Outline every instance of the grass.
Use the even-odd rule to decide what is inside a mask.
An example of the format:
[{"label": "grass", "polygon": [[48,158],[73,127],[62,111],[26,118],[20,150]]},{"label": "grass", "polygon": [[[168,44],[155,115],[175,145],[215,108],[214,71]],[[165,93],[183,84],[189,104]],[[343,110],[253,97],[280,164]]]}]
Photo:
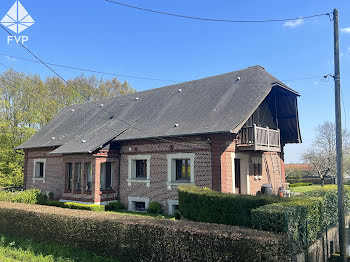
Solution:
[{"label": "grass", "polygon": [[141,216],[152,217],[162,219],[170,219],[174,220],[176,218],[172,215],[162,214],[156,214],[145,212],[136,212],[124,210],[120,210],[116,211],[106,211],[109,212],[122,214],[136,216]]},{"label": "grass", "polygon": [[0,262],[15,262],[19,261],[34,262],[100,262],[119,262],[114,258],[110,258],[99,256],[87,250],[80,249],[57,244],[45,243],[36,242],[30,239],[28,239],[13,237],[1,234],[0,237]]},{"label": "grass", "polygon": [[315,190],[321,188],[321,185],[313,185],[309,186],[307,186],[293,187],[288,188],[293,192],[303,193]]}]

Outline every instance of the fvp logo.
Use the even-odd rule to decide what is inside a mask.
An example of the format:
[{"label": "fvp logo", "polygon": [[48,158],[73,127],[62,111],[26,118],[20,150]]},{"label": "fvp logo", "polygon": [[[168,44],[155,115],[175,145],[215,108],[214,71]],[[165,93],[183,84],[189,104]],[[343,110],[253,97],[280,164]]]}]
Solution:
[{"label": "fvp logo", "polygon": [[[25,30],[34,24],[34,20],[33,19],[28,13],[21,3],[17,0],[0,22],[4,26],[11,30],[15,33],[18,34]],[[8,45],[11,41],[15,40],[18,44],[21,40],[22,44],[29,40],[28,36],[8,36]]]}]

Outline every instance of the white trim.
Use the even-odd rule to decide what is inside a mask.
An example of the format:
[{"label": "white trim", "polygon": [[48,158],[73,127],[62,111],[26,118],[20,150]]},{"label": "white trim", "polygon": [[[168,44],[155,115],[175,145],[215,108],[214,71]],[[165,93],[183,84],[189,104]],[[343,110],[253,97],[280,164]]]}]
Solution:
[{"label": "white trim", "polygon": [[[128,158],[128,176],[127,183],[128,181],[128,186],[131,186],[133,182],[138,183],[146,183],[146,187],[150,187],[150,175],[151,155],[145,155],[139,154],[141,155],[129,155]],[[146,160],[147,162],[147,175],[146,179],[136,179],[136,160]]]},{"label": "white trim", "polygon": [[[167,185],[168,190],[171,190],[173,185],[174,186],[190,184],[193,185],[195,184],[194,173],[194,171],[195,153],[177,153],[175,154],[167,154],[167,159],[168,169],[167,174],[168,178]],[[190,182],[186,182],[176,181],[176,171],[175,160],[178,159],[190,159],[191,162],[190,167],[191,174],[190,175]]]},{"label": "white trim", "polygon": [[250,194],[250,190],[249,171],[249,154],[241,153],[231,153],[232,169],[232,190],[233,194],[236,194],[235,189],[235,159],[241,159],[240,163],[241,183],[241,194]]},{"label": "white trim", "polygon": [[139,210],[135,210],[134,207],[133,202],[145,202],[145,212],[148,209],[149,205],[149,198],[141,197],[133,197],[129,196],[128,199],[128,210],[131,211],[137,212]]},{"label": "white trim", "polygon": [[178,200],[174,200],[168,199],[168,214],[174,214],[175,212],[174,205],[179,205],[179,201]]},{"label": "white trim", "polygon": [[[36,181],[43,181],[41,182],[45,183],[45,179],[46,171],[45,172],[46,166],[46,159],[42,159],[44,158],[40,159],[34,159],[33,162],[33,174],[32,178],[33,180],[33,184]],[[42,179],[41,177],[35,177],[36,165],[36,163],[43,163],[43,175]]]}]

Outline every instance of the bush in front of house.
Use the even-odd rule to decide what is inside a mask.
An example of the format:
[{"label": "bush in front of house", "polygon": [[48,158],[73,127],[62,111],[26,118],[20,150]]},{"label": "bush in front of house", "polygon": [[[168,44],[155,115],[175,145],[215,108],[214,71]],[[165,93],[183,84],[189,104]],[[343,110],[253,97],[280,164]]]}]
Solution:
[{"label": "bush in front of house", "polygon": [[301,198],[297,198],[282,202],[264,206],[252,210],[252,227],[256,229],[284,233],[289,233],[293,240],[300,249],[304,248],[315,241],[318,235],[322,230],[322,217],[321,215],[324,211],[324,200],[320,197],[305,197]]},{"label": "bush in front of house", "polygon": [[269,204],[281,201],[279,198],[272,196],[260,196],[238,195],[222,193],[213,191],[207,188],[201,188],[194,186],[179,186],[178,190],[179,194],[179,209],[182,216],[195,221],[217,223],[221,224],[245,226],[250,227],[251,225],[251,210]]},{"label": "bush in front of house", "polygon": [[[326,226],[329,227],[337,223],[337,191],[335,186],[326,186],[323,188],[317,189],[305,193],[299,196],[291,198],[282,202],[260,207],[252,211],[252,226],[257,229],[278,232],[289,233],[293,240],[299,248],[305,248],[305,246],[314,242],[318,236],[325,231]],[[349,189],[345,189],[344,193],[344,201],[347,212],[350,210],[350,194]]]},{"label": "bush in front of house", "polygon": [[162,206],[159,202],[152,202],[148,204],[150,205],[149,206],[147,210],[150,213],[155,214],[159,214],[163,213],[163,209]]},{"label": "bush in front of house", "polygon": [[146,217],[132,216],[109,212],[91,212],[36,206],[14,203],[1,202],[0,207],[0,233],[18,237],[31,238],[40,242],[54,242],[76,247],[82,247],[97,253],[104,254],[117,258],[121,261],[210,261],[289,261],[289,247],[288,238],[284,235],[268,232],[263,232],[251,229],[214,224],[198,223],[190,221],[183,221],[163,220]]},{"label": "bush in front of house", "polygon": [[124,209],[124,206],[118,201],[114,202],[112,202],[106,205],[105,208],[106,211],[118,211]]},{"label": "bush in front of house", "polygon": [[44,203],[47,199],[46,195],[39,190],[40,189],[29,189],[31,190],[17,191],[13,192],[9,191],[0,191],[0,201],[11,202],[23,203],[30,204],[39,204]]},{"label": "bush in front of house", "polygon": [[51,201],[47,201],[42,204],[44,205],[53,206],[57,207],[82,210],[101,211],[105,211],[105,207],[104,205],[88,204],[83,204],[72,202],[67,202]]}]

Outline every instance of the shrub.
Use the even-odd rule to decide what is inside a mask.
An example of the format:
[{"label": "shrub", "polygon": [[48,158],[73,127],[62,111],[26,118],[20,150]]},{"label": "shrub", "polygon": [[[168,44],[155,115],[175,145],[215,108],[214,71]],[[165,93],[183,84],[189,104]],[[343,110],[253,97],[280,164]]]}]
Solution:
[{"label": "shrub", "polygon": [[160,203],[156,202],[152,202],[148,204],[150,205],[149,206],[147,211],[150,213],[156,214],[160,214],[163,213],[162,205]]},{"label": "shrub", "polygon": [[239,195],[228,194],[212,191],[208,189],[204,189],[194,186],[179,186],[179,208],[181,213],[184,217],[195,221],[208,222],[232,225],[251,226],[251,210],[258,207],[280,201],[277,197],[269,196],[261,196]]},{"label": "shrub", "polygon": [[82,204],[73,202],[67,202],[51,201],[47,201],[42,205],[54,206],[63,208],[76,209],[82,210],[101,211],[105,211],[105,206],[101,205],[89,204],[91,205],[86,204]]},{"label": "shrub", "polygon": [[105,210],[108,211],[116,211],[124,209],[124,206],[119,202],[112,202],[110,203],[105,206]]},{"label": "shrub", "polygon": [[[252,211],[252,224],[253,228],[270,231],[279,232],[285,232],[290,234],[295,244],[300,248],[304,248],[305,246],[314,242],[318,236],[324,232],[326,226],[331,226],[337,223],[337,192],[335,186],[326,186],[322,188],[307,192],[297,197],[292,198],[282,202],[260,207]],[[349,189],[345,189],[344,201],[347,212],[349,211],[350,205]]]},{"label": "shrub", "polygon": [[318,234],[322,229],[321,214],[323,211],[323,198],[308,197],[310,198],[297,198],[290,201],[286,201],[260,207],[252,211],[252,226],[257,229],[285,233],[289,233],[294,241],[300,249],[304,248],[316,240]]},{"label": "shrub", "polygon": [[305,186],[309,186],[314,185],[312,183],[302,182],[300,183],[298,183],[290,184],[289,187],[298,187]]},{"label": "shrub", "polygon": [[11,202],[23,203],[32,204],[40,204],[46,201],[47,199],[46,195],[43,193],[38,189],[30,189],[32,190],[28,190],[12,192],[0,191],[0,201]]},{"label": "shrub", "polygon": [[289,247],[288,238],[284,235],[250,229],[215,224],[197,223],[190,221],[181,221],[157,219],[146,217],[131,216],[108,212],[90,212],[48,207],[2,202],[0,206],[0,233],[19,237],[30,238],[40,242],[52,242],[61,243],[74,247],[82,247],[97,253],[110,255],[123,261],[188,261],[219,261],[223,262],[230,261],[289,261]]}]

